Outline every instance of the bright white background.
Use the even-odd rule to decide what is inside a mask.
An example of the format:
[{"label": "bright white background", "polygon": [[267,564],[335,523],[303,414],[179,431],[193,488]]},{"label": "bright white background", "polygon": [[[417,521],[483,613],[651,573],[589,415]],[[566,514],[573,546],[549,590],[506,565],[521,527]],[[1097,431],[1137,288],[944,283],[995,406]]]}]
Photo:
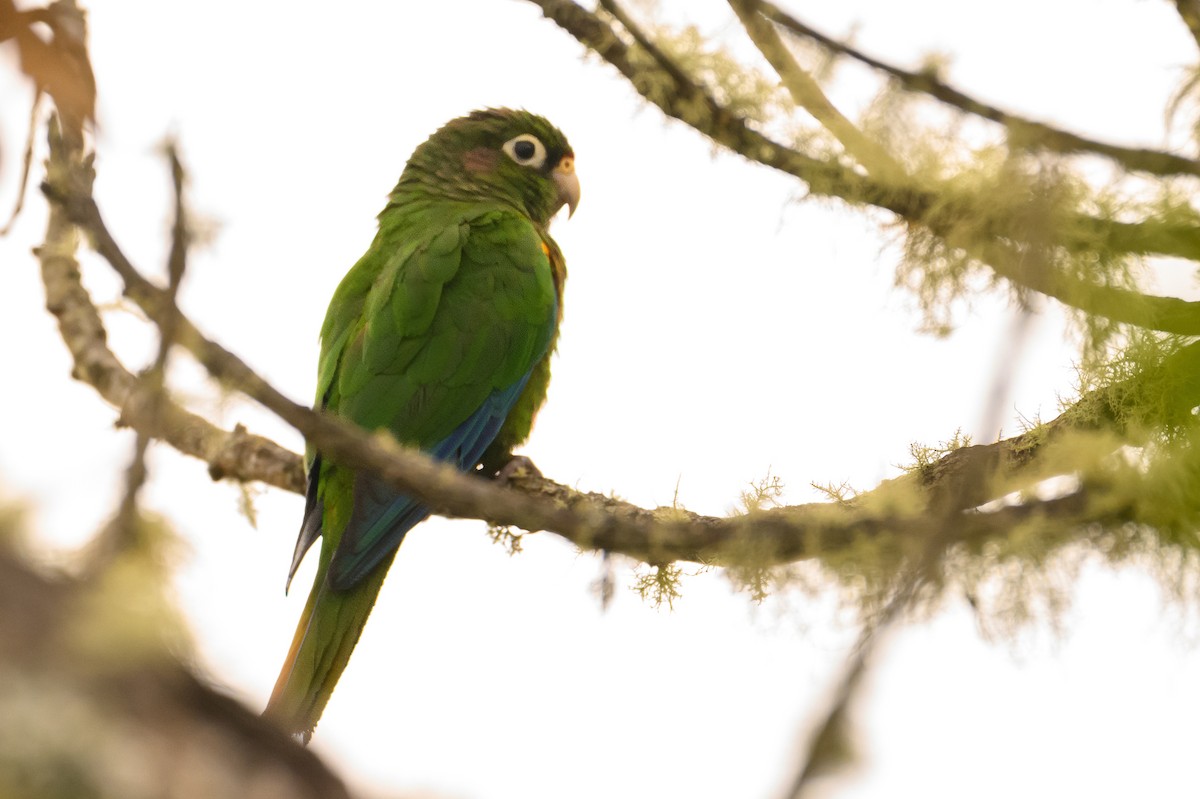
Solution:
[{"label": "bright white background", "polygon": [[[580,213],[554,227],[571,268],[565,321],[550,397],[526,452],[553,479],[652,506],[678,499],[696,512],[728,513],[745,484],[771,471],[788,483],[787,502],[811,501],[810,480],[869,486],[896,473],[911,441],[944,441],[960,426],[987,441],[979,416],[1012,321],[1003,300],[979,301],[948,340],[919,336],[910,298],[890,288],[896,252],[877,215],[823,202],[798,203],[799,183],[725,154],[640,101],[616,75],[522,2],[367,3],[111,2],[88,2],[99,95],[98,198],[116,236],[142,268],[159,270],[164,257],[169,180],[156,146],[174,133],[191,173],[191,206],[208,221],[212,239],[192,259],[181,303],[196,322],[296,399],[311,397],[320,322],[333,287],[371,239],[375,216],[412,148],[447,119],[485,105],[523,106],[547,115],[571,137],[584,190]],[[603,565],[547,533],[530,537],[518,558],[487,542],[482,523],[432,520],[410,534],[313,744],[358,787],[372,793],[425,790],[459,798],[776,796],[855,633],[827,596],[786,595],[756,607],[717,573],[690,579],[674,612],[654,609],[629,592],[630,564],[617,561],[618,594],[605,612],[593,592]],[[857,714],[863,733],[863,769],[828,786],[837,796],[1194,796],[1200,706],[1197,657],[1186,620],[1139,570],[1087,569],[1060,638],[1038,629],[1012,643],[984,644],[964,603],[953,599],[933,622],[898,632],[883,646]],[[1121,142],[1162,146],[1162,107],[1195,50],[1169,2],[1089,0],[997,4],[863,1],[792,5],[803,18],[876,54],[913,66],[925,52],[952,53],[954,81],[1007,107]],[[132,443],[91,389],[69,380],[69,361],[44,302],[30,248],[40,240],[45,211],[35,194],[17,230],[0,244],[0,367],[0,482],[6,495],[32,504],[31,524],[49,548],[84,541],[112,509]],[[266,701],[313,574],[308,562],[287,599],[282,591],[303,499],[270,489],[259,495],[257,530],[237,513],[237,489],[209,481],[203,465],[158,447],[146,504],[171,518],[185,543],[175,582],[206,675],[256,708]],[[1072,385],[1072,348],[1053,308],[1039,321],[1004,404],[1008,433],[1019,413],[1050,418]],[[3,209],[13,199],[28,96],[8,52],[0,72]],[[244,402],[220,404],[181,355],[174,381],[197,407],[300,449],[299,437]],[[155,345],[134,315],[108,314],[114,348],[136,366]],[[722,3],[686,3],[672,12],[713,32],[735,31]],[[115,282],[92,261],[84,277],[103,301],[116,298]]]}]

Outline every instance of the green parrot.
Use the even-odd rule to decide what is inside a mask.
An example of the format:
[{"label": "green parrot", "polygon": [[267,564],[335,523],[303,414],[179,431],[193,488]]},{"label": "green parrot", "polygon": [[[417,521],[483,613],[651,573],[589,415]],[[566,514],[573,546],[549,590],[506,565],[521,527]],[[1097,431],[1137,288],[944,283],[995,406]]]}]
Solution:
[{"label": "green parrot", "polygon": [[[495,475],[529,434],[535,414],[545,398],[562,309],[565,262],[547,230],[551,219],[565,203],[573,214],[581,194],[572,150],[563,134],[542,117],[523,111],[487,108],[447,123],[414,151],[378,220],[380,228],[366,254],[350,269],[334,293],[322,328],[316,405],[370,430],[385,429],[400,441],[464,470]],[[397,550],[407,532],[430,514],[426,507],[377,478],[329,462],[308,447],[306,507],[288,578],[289,586],[304,555],[319,536],[322,541],[317,575],[265,714],[307,742],[320,717],[360,635]]]}]

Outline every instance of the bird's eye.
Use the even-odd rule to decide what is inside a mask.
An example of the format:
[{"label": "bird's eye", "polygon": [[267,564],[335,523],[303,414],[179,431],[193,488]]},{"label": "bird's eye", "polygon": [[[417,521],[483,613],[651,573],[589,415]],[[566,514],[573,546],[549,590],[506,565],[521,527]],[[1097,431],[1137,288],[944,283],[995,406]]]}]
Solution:
[{"label": "bird's eye", "polygon": [[546,151],[544,146],[538,138],[530,134],[522,134],[507,141],[502,148],[504,152],[518,164],[536,169],[540,168],[544,165],[546,157]]}]

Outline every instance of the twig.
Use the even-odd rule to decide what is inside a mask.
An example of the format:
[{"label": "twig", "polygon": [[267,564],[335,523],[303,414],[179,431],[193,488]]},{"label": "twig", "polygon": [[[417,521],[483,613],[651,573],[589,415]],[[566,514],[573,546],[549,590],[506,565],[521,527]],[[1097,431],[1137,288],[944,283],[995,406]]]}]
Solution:
[{"label": "twig", "polygon": [[811,787],[814,780],[835,770],[853,756],[853,744],[851,740],[848,715],[850,706],[860,687],[867,670],[868,659],[888,629],[908,606],[918,587],[917,580],[904,578],[900,589],[888,603],[880,617],[865,624],[844,667],[833,694],[831,703],[805,746],[797,773],[785,795],[790,799],[801,799]]},{"label": "twig", "polygon": [[[229,478],[245,481],[261,481],[293,492],[304,493],[304,472],[300,457],[271,441],[248,433],[241,425],[231,431],[222,430],[201,417],[184,410],[167,398],[160,399],[158,418],[147,412],[154,398],[144,385],[122,365],[106,345],[106,333],[102,320],[80,280],[79,267],[74,255],[78,237],[62,205],[52,203],[45,244],[35,251],[40,260],[48,310],[57,318],[61,335],[74,361],[73,376],[94,387],[103,398],[120,411],[120,422],[166,442],[183,453],[207,462],[214,479]],[[90,177],[70,176],[75,170],[90,174],[90,162],[71,166],[67,160],[51,157],[46,185],[64,187],[69,179],[85,180],[90,188]]]},{"label": "twig", "polygon": [[[180,315],[176,303],[179,289],[186,267],[186,257],[189,235],[183,197],[183,170],[173,143],[167,146],[167,156],[171,169],[174,197],[174,222],[172,228],[172,242],[168,263],[168,285],[164,293],[169,309],[159,325],[160,342],[155,359],[138,381],[148,400],[145,410],[148,421],[146,428],[136,428],[134,453],[126,474],[126,490],[115,517],[105,529],[95,547],[91,567],[96,572],[118,554],[136,547],[140,536],[140,514],[138,510],[138,496],[147,478],[146,455],[151,439],[148,429],[160,428],[163,422],[167,395],[166,380],[167,366],[179,325]],[[71,153],[64,152],[59,156],[71,160]]]},{"label": "twig", "polygon": [[5,236],[9,233],[16,222],[23,208],[32,162],[34,144],[38,128],[37,122],[42,94],[41,90],[37,88],[31,107],[28,131],[22,161],[22,167],[17,196],[12,212],[8,220],[0,231],[0,236]]}]

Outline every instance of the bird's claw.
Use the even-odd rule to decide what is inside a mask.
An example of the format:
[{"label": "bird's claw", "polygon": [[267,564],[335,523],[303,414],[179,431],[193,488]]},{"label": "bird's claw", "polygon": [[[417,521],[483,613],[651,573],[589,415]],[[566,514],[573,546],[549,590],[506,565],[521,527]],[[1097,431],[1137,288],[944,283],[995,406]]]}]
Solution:
[{"label": "bird's claw", "polygon": [[503,486],[516,479],[530,477],[542,477],[542,473],[527,456],[515,455],[497,472],[496,479]]}]

